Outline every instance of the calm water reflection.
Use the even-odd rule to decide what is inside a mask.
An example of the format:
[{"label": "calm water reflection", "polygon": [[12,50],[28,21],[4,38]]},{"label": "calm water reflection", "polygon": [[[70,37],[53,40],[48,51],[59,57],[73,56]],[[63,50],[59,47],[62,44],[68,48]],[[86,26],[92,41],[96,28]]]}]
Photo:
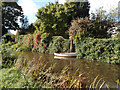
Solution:
[{"label": "calm water reflection", "polygon": [[47,64],[48,67],[55,64],[56,62],[56,65],[53,71],[56,72],[60,73],[59,72],[67,65],[70,65],[70,72],[73,73],[78,69],[79,69],[79,72],[88,77],[89,80],[91,80],[97,76],[98,75],[100,75],[100,78],[105,78],[106,81],[109,82],[113,83],[114,82],[118,79],[120,80],[120,65],[109,64],[102,62],[92,61],[84,60],[76,59],[68,60],[64,60],[54,59],[54,56],[49,54],[43,54],[35,52],[22,52],[21,54],[24,56],[27,61],[31,60],[29,61],[34,60],[37,64],[37,62],[40,58],[40,62],[44,64]]}]

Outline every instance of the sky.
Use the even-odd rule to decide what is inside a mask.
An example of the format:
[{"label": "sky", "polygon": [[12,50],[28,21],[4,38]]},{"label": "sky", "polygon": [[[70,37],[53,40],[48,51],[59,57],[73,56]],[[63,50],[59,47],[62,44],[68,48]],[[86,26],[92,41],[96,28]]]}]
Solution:
[{"label": "sky", "polygon": [[[19,0],[18,3],[21,7],[22,6],[24,14],[28,17],[29,23],[34,23],[36,20],[37,19],[36,16],[35,16],[39,8],[43,7],[44,6],[47,4],[49,3],[47,2],[53,2],[54,4],[55,0]],[[107,11],[108,11],[113,8],[117,8],[118,7],[118,3],[120,0],[88,0],[90,3],[90,12],[89,13],[95,12],[96,8],[97,10],[98,8],[103,6],[103,8]],[[60,3],[62,4],[66,1],[64,0],[58,0],[59,2]]]}]

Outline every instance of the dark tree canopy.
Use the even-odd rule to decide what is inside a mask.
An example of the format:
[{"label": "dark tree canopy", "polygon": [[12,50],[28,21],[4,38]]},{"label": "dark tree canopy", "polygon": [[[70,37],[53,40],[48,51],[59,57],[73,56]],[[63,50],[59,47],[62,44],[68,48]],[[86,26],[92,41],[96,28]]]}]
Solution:
[{"label": "dark tree canopy", "polygon": [[32,23],[26,27],[25,25],[25,29],[23,26],[22,30],[23,28],[24,30],[19,31],[19,35],[24,35],[30,33],[34,33],[35,27],[34,28],[33,23]]},{"label": "dark tree canopy", "polygon": [[75,5],[74,8],[74,12],[76,12],[74,17],[77,17],[84,18],[89,16],[90,3],[88,2],[69,2],[74,5]]},{"label": "dark tree canopy", "polygon": [[19,26],[18,23],[19,18],[21,21],[24,16],[23,13],[21,6],[20,6],[15,2],[3,2],[2,9],[2,23],[3,25],[2,30],[4,35],[7,31],[8,30],[16,30],[21,28]]},{"label": "dark tree canopy", "polygon": [[29,24],[29,22],[27,16],[23,16],[23,18],[21,18],[21,28],[20,26],[21,30],[26,30],[28,28]]}]

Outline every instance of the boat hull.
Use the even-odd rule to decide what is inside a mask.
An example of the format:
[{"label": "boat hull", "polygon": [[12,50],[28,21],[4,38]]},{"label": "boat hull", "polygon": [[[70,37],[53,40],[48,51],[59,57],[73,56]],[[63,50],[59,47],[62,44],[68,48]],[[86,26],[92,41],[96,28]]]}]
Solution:
[{"label": "boat hull", "polygon": [[70,58],[78,56],[77,55],[77,53],[54,53],[54,56],[61,57],[66,57],[64,58],[69,57]]}]

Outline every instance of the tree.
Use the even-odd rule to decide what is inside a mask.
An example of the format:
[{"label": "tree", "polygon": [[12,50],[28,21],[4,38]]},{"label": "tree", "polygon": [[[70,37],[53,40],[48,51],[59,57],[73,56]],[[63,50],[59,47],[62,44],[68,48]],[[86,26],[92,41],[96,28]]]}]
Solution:
[{"label": "tree", "polygon": [[2,2],[0,0],[0,39],[1,41],[2,31],[2,13],[1,15],[2,7]]},{"label": "tree", "polygon": [[104,8],[102,7],[95,12],[97,13],[92,13],[92,17],[90,20],[88,17],[84,18],[80,18],[76,19],[71,22],[71,27],[69,29],[69,34],[73,40],[74,39],[76,41],[83,39],[86,37],[102,38],[107,38],[111,37],[111,33],[109,31],[110,28],[114,26],[115,26],[115,22],[117,18],[117,13],[116,11],[117,9],[114,10],[114,9],[109,12],[109,13],[102,9]]},{"label": "tree", "polygon": [[21,6],[20,6],[15,2],[3,2],[2,9],[2,22],[3,26],[2,29],[3,33],[1,34],[4,34],[8,31],[6,30],[11,30],[9,29],[14,30],[20,29],[20,26],[18,24],[18,20],[21,19],[22,21],[23,16],[23,12]]},{"label": "tree", "polygon": [[[55,4],[51,3],[48,3],[50,4],[45,6],[47,7],[43,7],[39,9],[36,16],[37,18],[36,23],[35,21],[34,25],[36,29],[37,30],[41,32],[41,34],[45,33],[49,33],[52,36],[62,36],[68,38],[68,35],[66,35],[66,31],[68,31],[69,26],[70,28],[71,20],[77,17],[82,17],[89,16],[89,13],[88,15],[89,9],[90,8],[85,8],[86,6],[82,3],[77,3],[77,4],[73,2],[67,2],[63,5],[58,3],[57,1]],[[87,12],[88,13],[85,13],[83,12]],[[79,5],[79,9],[78,7]],[[86,9],[87,11],[85,11]]]},{"label": "tree", "polygon": [[100,7],[97,11],[96,9],[96,13],[92,13],[92,15],[91,22],[93,26],[92,27],[89,31],[95,38],[107,38],[111,37],[111,34],[108,33],[108,30],[115,25],[115,21],[117,20],[117,8],[110,11],[111,12],[105,12],[107,11],[103,10],[103,7]]},{"label": "tree", "polygon": [[19,31],[19,35],[24,35],[30,33],[34,33],[35,29],[35,26],[34,28],[33,23],[29,24],[31,25],[27,25],[27,27],[21,29],[24,29]]},{"label": "tree", "polygon": [[28,28],[29,24],[27,17],[28,16],[23,16],[23,18],[21,18],[21,27],[20,25],[21,29],[22,30],[26,30]]},{"label": "tree", "polygon": [[74,11],[75,13],[74,18],[71,19],[76,19],[76,17],[79,18],[77,17],[82,18],[89,17],[89,14],[90,4],[88,0],[85,0],[85,2],[80,2],[80,0],[66,0],[68,4],[69,3],[70,3],[74,5]]},{"label": "tree", "polygon": [[76,42],[80,40],[85,38],[85,37],[90,35],[89,30],[90,29],[92,24],[90,22],[89,18],[87,17],[83,18],[77,18],[76,20],[72,20],[71,25],[71,27],[69,29],[69,35],[71,38],[72,41],[74,38],[75,43]]}]

